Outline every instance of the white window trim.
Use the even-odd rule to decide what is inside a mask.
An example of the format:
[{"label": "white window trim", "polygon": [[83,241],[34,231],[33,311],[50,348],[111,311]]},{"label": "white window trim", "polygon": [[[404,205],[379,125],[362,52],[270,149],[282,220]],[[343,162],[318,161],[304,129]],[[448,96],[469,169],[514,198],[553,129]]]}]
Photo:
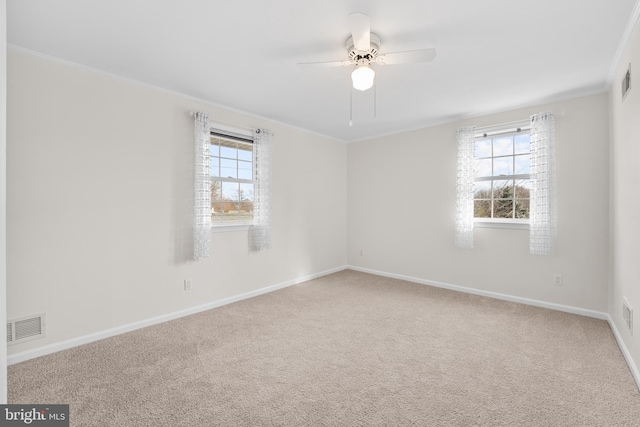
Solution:
[{"label": "white window trim", "polygon": [[515,229],[519,229],[528,230],[530,225],[529,219],[515,219],[493,218],[474,218],[474,228],[496,228]]},{"label": "white window trim", "polygon": [[211,225],[211,231],[215,233],[222,232],[248,231],[253,225],[252,223],[244,222],[240,222],[236,223],[216,224]]},{"label": "white window trim", "polygon": [[[223,232],[242,231],[249,230],[253,225],[253,221],[230,221],[223,223],[217,223],[212,221],[211,226],[211,232]],[[210,123],[210,131],[228,133],[232,135],[236,135],[241,137],[245,137],[252,140],[254,139],[254,132],[253,130],[234,127],[218,123]],[[240,180],[244,182],[246,180]],[[255,165],[253,165],[254,169]]]}]

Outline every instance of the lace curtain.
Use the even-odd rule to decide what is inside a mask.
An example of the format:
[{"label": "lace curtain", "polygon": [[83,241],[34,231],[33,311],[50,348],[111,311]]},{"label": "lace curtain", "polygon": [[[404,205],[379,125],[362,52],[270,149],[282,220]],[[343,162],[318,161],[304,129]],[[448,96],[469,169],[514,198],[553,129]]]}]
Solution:
[{"label": "lace curtain", "polygon": [[531,116],[531,164],[530,175],[531,179],[530,204],[530,253],[538,255],[548,255],[552,253],[557,230],[555,167],[555,125],[553,113],[541,113]]},{"label": "lace curtain", "polygon": [[472,126],[459,128],[457,132],[457,167],[456,190],[456,207],[455,230],[455,245],[462,248],[473,248],[474,210],[474,141],[475,127]]},{"label": "lace curtain", "polygon": [[210,129],[208,117],[206,113],[198,112],[194,114],[194,135],[195,139],[194,154],[194,260],[205,259],[211,257],[211,212],[210,167]]},{"label": "lace curtain", "polygon": [[249,233],[250,242],[250,247],[253,252],[265,249],[269,249],[271,245],[271,139],[273,135],[271,131],[264,129],[256,129],[254,136],[253,162],[255,170],[254,197],[253,225]]}]

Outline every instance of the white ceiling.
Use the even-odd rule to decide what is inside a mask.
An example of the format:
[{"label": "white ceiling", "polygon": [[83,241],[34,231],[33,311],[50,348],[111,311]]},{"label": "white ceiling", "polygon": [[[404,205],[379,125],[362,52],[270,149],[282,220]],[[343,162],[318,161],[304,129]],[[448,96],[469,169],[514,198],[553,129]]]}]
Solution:
[{"label": "white ceiling", "polygon": [[[284,0],[7,0],[8,43],[13,46],[45,54],[323,134],[348,142],[517,107],[604,91],[611,79],[610,70],[628,26],[637,14],[639,0],[330,0],[318,1]],[[373,117],[373,90],[353,93],[353,127],[349,127],[350,67],[309,69],[296,63],[347,59],[344,44],[349,35],[347,15],[359,11],[371,16],[371,30],[382,38],[380,53],[435,47],[439,53],[433,63],[377,66],[377,118]]]}]

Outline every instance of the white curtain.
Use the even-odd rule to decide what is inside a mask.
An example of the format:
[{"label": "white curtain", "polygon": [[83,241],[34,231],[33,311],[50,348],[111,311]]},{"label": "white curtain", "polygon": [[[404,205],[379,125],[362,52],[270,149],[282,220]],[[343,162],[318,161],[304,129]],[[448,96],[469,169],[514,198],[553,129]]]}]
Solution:
[{"label": "white curtain", "polygon": [[264,129],[256,129],[254,136],[253,162],[255,171],[253,225],[249,233],[250,247],[253,252],[271,248],[271,141],[272,135],[271,131]]},{"label": "white curtain", "polygon": [[555,130],[554,117],[552,113],[541,113],[531,116],[531,165],[530,174],[531,180],[530,203],[530,253],[538,255],[548,255],[552,253],[557,230],[556,201],[555,154]]},{"label": "white curtain", "polygon": [[194,135],[195,139],[194,154],[194,259],[205,259],[211,257],[211,203],[210,180],[210,129],[208,116],[206,113],[198,112],[194,114]]},{"label": "white curtain", "polygon": [[456,190],[456,207],[455,230],[455,245],[462,248],[473,248],[474,210],[474,158],[475,126],[459,128],[457,132],[457,167]]}]

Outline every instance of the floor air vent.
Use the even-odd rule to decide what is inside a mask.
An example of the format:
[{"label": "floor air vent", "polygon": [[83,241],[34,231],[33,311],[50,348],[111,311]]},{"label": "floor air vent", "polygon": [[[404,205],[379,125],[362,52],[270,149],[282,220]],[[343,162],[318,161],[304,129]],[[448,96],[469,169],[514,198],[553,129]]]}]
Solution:
[{"label": "floor air vent", "polygon": [[7,324],[7,342],[9,345],[16,344],[44,337],[45,335],[45,314],[39,314],[41,315],[32,316],[9,321]]}]

